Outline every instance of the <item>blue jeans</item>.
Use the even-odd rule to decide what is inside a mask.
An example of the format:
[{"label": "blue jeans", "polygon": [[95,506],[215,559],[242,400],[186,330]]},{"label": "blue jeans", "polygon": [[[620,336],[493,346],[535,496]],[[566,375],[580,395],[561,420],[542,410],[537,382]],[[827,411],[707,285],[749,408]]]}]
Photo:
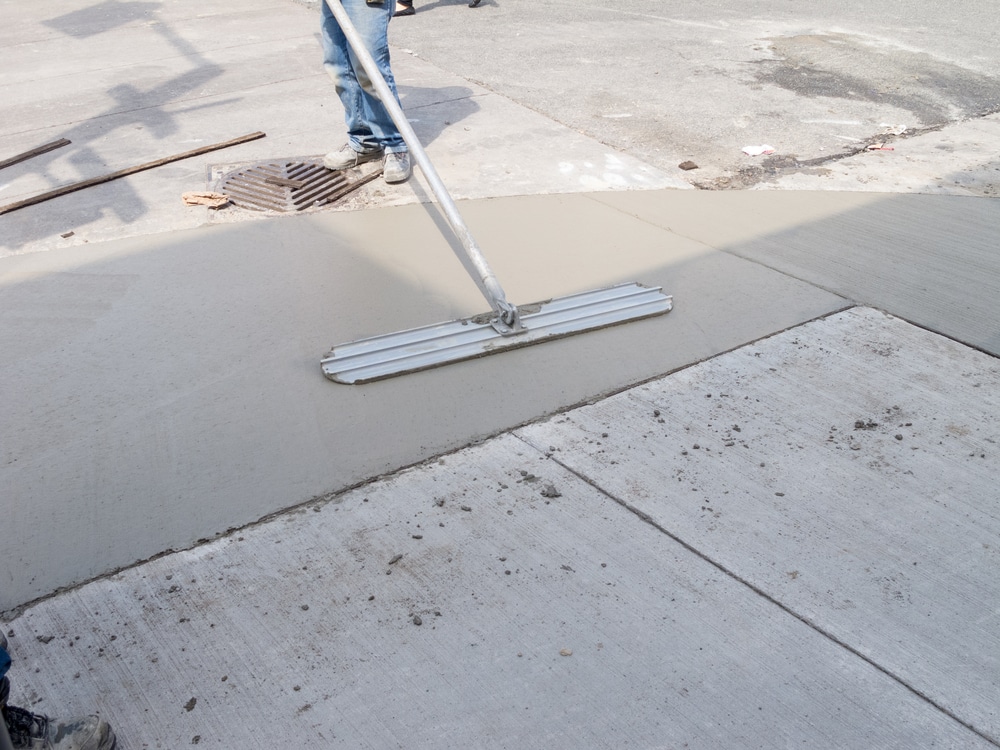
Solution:
[{"label": "blue jeans", "polygon": [[[322,5],[322,31],[321,38],[324,56],[324,66],[333,81],[344,108],[349,143],[354,150],[362,152],[383,148],[388,153],[408,151],[405,142],[379,98],[369,78],[351,49],[338,23],[323,0]],[[384,0],[381,5],[370,5],[364,0],[342,0],[342,5],[376,63],[398,103],[398,96],[391,68],[387,35],[389,22],[394,12],[395,0]]]},{"label": "blue jeans", "polygon": [[[0,646],[0,708],[5,708],[9,694],[9,681],[5,676],[9,669],[11,664],[11,659],[4,646]],[[1,716],[0,721],[4,721]]]}]

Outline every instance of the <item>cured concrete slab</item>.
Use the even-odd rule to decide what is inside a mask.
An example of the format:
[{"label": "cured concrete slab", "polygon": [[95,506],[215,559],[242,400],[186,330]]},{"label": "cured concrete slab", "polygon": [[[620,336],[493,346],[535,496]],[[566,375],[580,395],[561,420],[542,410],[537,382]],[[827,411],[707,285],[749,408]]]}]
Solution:
[{"label": "cured concrete slab", "polygon": [[861,308],[806,325],[551,420],[521,429],[515,433],[671,536],[897,680],[993,742],[1000,742],[1000,619],[995,604],[1000,594],[996,476],[1000,467],[1000,361],[881,313]]},{"label": "cured concrete slab", "polygon": [[789,192],[778,195],[762,191],[715,193],[662,193],[654,191],[621,197],[604,193],[596,199],[651,221],[661,227],[817,285],[861,304],[870,305],[1000,356],[1000,307],[994,302],[1000,298],[1000,201],[994,199],[939,195],[883,195],[831,192]]},{"label": "cured concrete slab", "polygon": [[[372,483],[191,550],[166,556],[32,606],[10,624],[15,701],[52,714],[101,710],[127,747],[518,747],[995,747],[998,642],[994,485],[1000,369],[994,359],[873,311],[853,310],[754,344],[602,401]],[[963,374],[957,390],[944,373]]]},{"label": "cured concrete slab", "polygon": [[0,512],[9,530],[0,564],[0,611],[172,548],[181,548],[285,508],[462,446],[561,409],[604,395],[843,307],[843,299],[755,264],[675,235],[582,194],[467,202],[461,207],[512,300],[519,304],[630,280],[659,285],[676,296],[676,309],[665,316],[364,387],[339,386],[323,379],[318,361],[335,343],[480,313],[488,307],[443,238],[435,210],[422,204],[350,213],[320,213],[115,241],[0,259],[0,296],[3,459],[0,469]]}]

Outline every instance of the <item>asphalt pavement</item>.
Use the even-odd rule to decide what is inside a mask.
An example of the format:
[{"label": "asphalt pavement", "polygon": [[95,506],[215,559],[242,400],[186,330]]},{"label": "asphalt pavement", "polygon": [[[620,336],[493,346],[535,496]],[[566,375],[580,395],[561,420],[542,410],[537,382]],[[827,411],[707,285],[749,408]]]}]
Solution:
[{"label": "asphalt pavement", "polygon": [[[316,3],[266,0],[244,2],[0,3],[8,20],[0,34],[0,160],[62,138],[71,142],[0,170],[0,210],[49,190],[260,131],[267,136],[0,213],[2,431],[0,600],[15,661],[12,702],[56,715],[98,711],[116,726],[123,748],[232,747],[993,747],[1000,745],[997,500],[1000,428],[1000,204],[996,199],[998,120],[994,13],[974,2],[944,17],[930,4],[792,9],[782,4],[669,8],[653,2],[428,2],[392,24],[393,63],[405,111],[513,302],[520,304],[631,280],[664,287],[675,309],[651,319],[369,385],[348,387],[324,380],[318,360],[335,343],[484,312],[423,176],[397,187],[374,179],[332,204],[289,213],[184,205],[182,193],[219,189],[226,177],[254,165],[311,160],[343,143],[340,106],[318,61]],[[765,143],[775,152],[751,157],[741,148]]]}]

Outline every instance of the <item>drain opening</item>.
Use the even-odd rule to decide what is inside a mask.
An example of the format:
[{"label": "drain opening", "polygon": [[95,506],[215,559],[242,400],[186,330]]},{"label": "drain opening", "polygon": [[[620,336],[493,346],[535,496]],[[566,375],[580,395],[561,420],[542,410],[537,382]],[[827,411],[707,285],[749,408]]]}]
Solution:
[{"label": "drain opening", "polygon": [[358,175],[354,170],[344,171],[332,171],[323,167],[321,158],[298,160],[285,160],[264,162],[241,168],[222,177],[219,189],[226,194],[235,205],[252,210],[283,212],[293,212],[323,206],[333,202],[379,176],[382,170]]}]

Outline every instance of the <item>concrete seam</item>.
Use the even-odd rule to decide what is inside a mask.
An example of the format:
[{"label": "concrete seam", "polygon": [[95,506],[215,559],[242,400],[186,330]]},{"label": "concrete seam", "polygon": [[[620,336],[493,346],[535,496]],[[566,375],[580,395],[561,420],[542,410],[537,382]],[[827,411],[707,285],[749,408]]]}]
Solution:
[{"label": "concrete seam", "polygon": [[647,513],[616,496],[589,477],[556,458],[551,452],[543,450],[513,430],[512,435],[551,460],[564,469],[656,530],[733,580],[742,585],[828,640],[871,666],[932,707],[994,746],[1000,748],[1000,741],[974,726],[889,669],[862,653],[856,648],[790,607],[761,588],[714,559],[659,523]]}]

